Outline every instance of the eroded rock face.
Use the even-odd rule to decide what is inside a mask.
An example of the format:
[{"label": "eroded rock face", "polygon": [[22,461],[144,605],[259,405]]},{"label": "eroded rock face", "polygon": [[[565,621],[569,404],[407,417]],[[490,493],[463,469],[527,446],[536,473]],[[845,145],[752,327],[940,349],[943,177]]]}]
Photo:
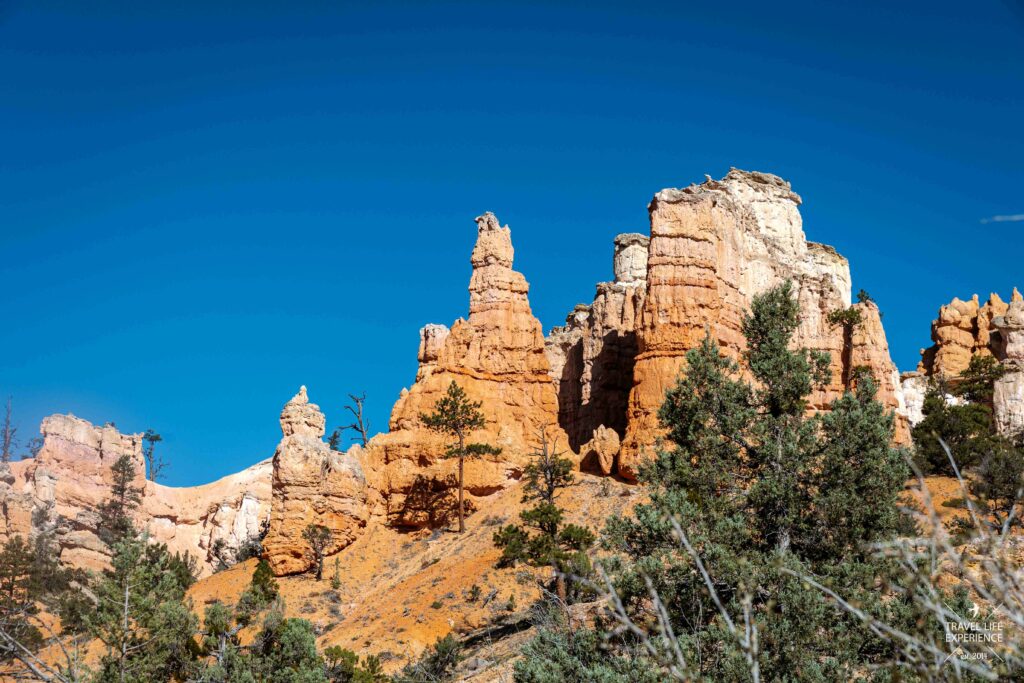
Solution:
[{"label": "eroded rock face", "polygon": [[[956,297],[948,304],[941,306],[937,319],[932,322],[931,336],[934,343],[932,347],[922,350],[922,360],[918,369],[927,375],[954,378],[968,367],[971,357],[975,355],[993,355],[992,334],[996,330],[992,320],[1007,313],[1008,304],[993,292],[985,304],[981,305],[977,294],[965,302]],[[1011,300],[1019,299],[1020,295],[1015,289]]]},{"label": "eroded rock face", "polygon": [[966,302],[955,297],[950,303],[940,307],[938,318],[932,322],[931,334],[934,345],[921,351],[922,360],[914,376],[904,378],[904,392],[917,392],[917,383],[926,387],[930,377],[943,378],[952,382],[965,370],[974,356],[992,356],[1002,364],[1007,372],[994,386],[993,407],[997,427],[1000,433],[1012,437],[1024,430],[1024,299],[1018,290],[1014,288],[1008,304],[993,292],[983,306],[976,295]]},{"label": "eroded rock face", "polygon": [[137,474],[135,484],[145,491],[136,516],[136,524],[174,551],[188,553],[197,558],[201,573],[210,573],[218,562],[211,552],[217,539],[224,540],[224,552],[229,553],[259,531],[260,524],[269,516],[270,486],[269,461],[205,486],[171,488],[143,480],[142,434],[123,434],[111,425],[99,427],[71,415],[52,415],[41,423],[43,445],[35,458],[12,463],[0,470],[0,499],[3,503],[4,538],[19,534],[28,538],[45,526],[54,530],[61,561],[70,566],[99,570],[109,563],[109,551],[96,534],[100,520],[96,510],[109,495],[111,483],[110,466],[124,454],[133,460]]},{"label": "eroded rock face", "polygon": [[523,275],[513,270],[513,251],[510,228],[501,225],[492,213],[477,217],[477,241],[471,257],[472,270],[468,319],[457,320],[445,335],[438,327],[421,333],[420,368],[415,385],[403,393],[391,412],[390,433],[379,435],[369,442],[365,459],[372,486],[383,494],[390,522],[410,526],[428,525],[430,515],[406,499],[411,492],[427,489],[441,499],[451,484],[457,462],[443,457],[447,442],[421,425],[420,414],[430,412],[454,380],[472,400],[479,401],[488,424],[469,438],[503,448],[501,455],[468,459],[465,474],[468,505],[473,508],[473,498],[493,493],[517,481],[542,428],[548,430],[549,438],[567,442],[557,426],[558,405],[540,324],[531,311],[527,295],[529,287]]},{"label": "eroded rock face", "polygon": [[615,281],[598,283],[593,303],[588,306],[580,305],[567,317],[566,326],[552,329],[547,340],[547,351],[552,367],[552,375],[558,389],[559,407],[559,423],[569,436],[570,446],[577,451],[599,426],[613,430],[621,437],[626,431],[628,398],[633,381],[633,366],[637,351],[635,324],[646,293],[646,282],[648,237],[637,233],[626,233],[615,237],[613,263]]},{"label": "eroded rock face", "polygon": [[304,529],[311,524],[323,525],[331,531],[331,539],[325,550],[327,554],[332,554],[348,546],[362,533],[370,516],[366,480],[359,458],[359,448],[354,448],[345,453],[334,451],[322,440],[325,430],[325,418],[317,405],[309,402],[305,386],[283,408],[280,421],[283,437],[273,457],[272,502],[269,532],[263,542],[264,554],[276,575],[292,574],[307,571],[314,561],[302,536]]},{"label": "eroded rock face", "polygon": [[438,324],[429,324],[420,329],[420,344],[418,354],[419,365],[416,380],[420,381],[426,378],[433,370],[442,351],[450,331],[446,326]]},{"label": "eroded rock face", "polygon": [[[142,522],[154,539],[167,544],[172,551],[185,552],[198,557],[204,574],[218,567],[217,551],[225,561],[231,561],[240,547],[249,540],[259,537],[270,516],[272,462],[267,459],[240,472],[229,475],[211,483],[192,487],[170,487],[148,481],[141,512]],[[217,541],[222,542],[222,548],[218,550]]]},{"label": "eroded rock face", "polygon": [[925,396],[929,387],[929,379],[923,372],[910,372],[901,374],[901,383],[907,420],[912,428],[924,419],[923,409]]},{"label": "eroded rock face", "polygon": [[993,325],[998,332],[998,339],[995,345],[997,355],[1008,372],[995,383],[993,401],[995,418],[997,427],[1002,434],[1013,437],[1024,434],[1024,302],[1018,296],[1012,302],[1004,314],[993,319]]},{"label": "eroded rock face", "polygon": [[[848,263],[830,247],[806,241],[798,208],[801,200],[786,181],[768,174],[733,170],[720,181],[711,180],[685,188],[664,190],[656,194],[649,207],[651,223],[646,292],[636,324],[638,349],[628,410],[628,424],[619,463],[619,474],[633,479],[639,459],[652,455],[651,449],[661,431],[655,416],[667,389],[674,384],[685,361],[685,353],[699,344],[708,329],[726,353],[738,357],[745,346],[740,323],[754,296],[788,279],[793,282],[803,316],[794,343],[831,354],[833,382],[810,398],[814,408],[823,409],[847,388],[854,358],[865,361],[881,384],[880,398],[893,410],[900,409],[900,389],[875,310],[864,311],[867,322],[858,339],[845,339],[844,331],[829,325],[826,318],[830,311],[851,306],[851,286]],[[901,421],[899,437],[907,439],[906,424]]]},{"label": "eroded rock face", "polygon": [[855,378],[848,376],[854,368],[863,367],[869,368],[878,384],[877,400],[896,414],[896,441],[902,444],[910,444],[908,410],[899,372],[891,358],[880,312],[876,304],[872,302],[854,304],[854,308],[860,311],[862,323],[854,327],[847,344],[848,356],[842,363],[842,372],[848,373],[843,379],[842,389],[848,388]]}]

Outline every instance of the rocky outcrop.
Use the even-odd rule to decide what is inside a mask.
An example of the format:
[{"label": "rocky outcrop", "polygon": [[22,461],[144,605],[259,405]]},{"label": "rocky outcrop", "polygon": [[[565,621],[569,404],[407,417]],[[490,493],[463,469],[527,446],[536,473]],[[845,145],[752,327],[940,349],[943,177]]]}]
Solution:
[{"label": "rocky outcrop", "polygon": [[[993,334],[996,330],[993,321],[1007,312],[1008,304],[993,292],[986,303],[982,306],[977,295],[966,301],[955,298],[949,303],[940,307],[938,318],[932,322],[931,336],[934,343],[932,347],[922,350],[922,359],[918,370],[929,376],[935,376],[953,379],[967,368],[972,355],[994,355]],[[1021,296],[1015,288],[1010,301],[1020,300]]]},{"label": "rocky outcrop", "polygon": [[420,344],[418,354],[418,368],[416,381],[422,381],[430,374],[435,366],[450,332],[446,326],[438,324],[429,324],[420,329]]},{"label": "rocky outcrop", "polygon": [[957,378],[968,366],[973,356],[992,356],[1002,364],[1007,373],[994,386],[993,407],[997,427],[1002,435],[1017,436],[1024,428],[1024,297],[1014,288],[1008,304],[993,292],[985,304],[981,304],[977,295],[966,301],[955,298],[948,304],[941,306],[938,317],[932,322],[931,331],[933,346],[921,351],[922,360],[916,373],[904,375],[903,382],[905,396],[916,396],[921,393],[921,403],[931,377],[941,378],[955,385]]},{"label": "rocky outcrop", "polygon": [[581,464],[582,468],[605,475],[613,474],[621,445],[620,438],[617,432],[602,425],[593,431],[591,440],[582,446],[580,452],[582,457]]},{"label": "rocky outcrop", "polygon": [[910,426],[915,426],[924,419],[923,409],[925,397],[929,387],[929,379],[923,372],[908,372],[902,374],[900,378],[905,408],[905,414]]},{"label": "rocky outcrop", "polygon": [[332,534],[325,553],[332,554],[346,547],[361,535],[370,517],[366,480],[359,458],[359,448],[355,447],[346,453],[335,452],[324,442],[325,418],[317,405],[309,402],[305,385],[284,407],[280,420],[283,437],[273,457],[272,502],[269,532],[263,542],[265,556],[276,575],[292,574],[309,570],[314,560],[302,535],[307,526],[314,524],[327,527]]},{"label": "rocky outcrop", "polygon": [[993,325],[998,332],[998,338],[995,344],[996,353],[1006,370],[1006,374],[995,382],[993,399],[995,420],[1000,433],[1013,437],[1024,435],[1024,302],[1018,295],[1012,302],[1005,313],[993,319]]},{"label": "rocky outcrop", "polygon": [[143,500],[136,513],[136,523],[158,541],[167,543],[171,550],[190,554],[198,560],[201,573],[210,573],[219,562],[213,554],[214,544],[220,539],[225,560],[243,542],[259,533],[261,524],[269,517],[270,487],[270,462],[260,463],[244,471],[204,486],[172,488],[143,480],[142,434],[123,434],[111,425],[99,427],[71,415],[54,415],[44,419],[40,429],[44,442],[36,457],[7,465],[0,474],[0,497],[3,513],[3,534],[6,539],[16,534],[29,537],[44,528],[53,529],[61,560],[67,565],[96,570],[108,564],[109,551],[96,534],[100,521],[96,508],[109,496],[112,464],[124,454],[132,458],[137,472],[135,485],[143,489]]},{"label": "rocky outcrop", "polygon": [[[879,309],[875,303],[868,301],[852,306],[861,313],[861,323],[854,327],[847,341],[847,357],[842,362],[843,382],[842,391],[850,386],[856,379],[849,374],[856,368],[865,367],[869,369],[878,384],[877,400],[896,414],[896,438],[899,443],[906,444],[910,442],[908,410],[899,372],[891,357]],[[833,386],[833,391],[840,389]]]},{"label": "rocky outcrop", "polygon": [[367,474],[374,488],[383,493],[387,516],[393,524],[416,526],[429,524],[431,516],[407,499],[410,493],[426,490],[440,500],[452,483],[456,461],[443,457],[447,445],[444,439],[424,428],[419,415],[430,412],[454,381],[475,401],[479,401],[488,424],[470,439],[501,447],[501,455],[468,459],[465,474],[468,508],[473,509],[475,497],[490,495],[518,480],[542,429],[548,429],[549,439],[567,440],[557,427],[558,404],[540,323],[531,312],[527,294],[529,287],[523,275],[513,270],[513,251],[510,228],[501,226],[492,213],[477,217],[477,241],[471,257],[469,318],[457,320],[445,334],[442,326],[429,326],[421,332],[420,363],[416,384],[404,391],[392,410],[389,433],[373,438],[366,449]]},{"label": "rocky outcrop", "polygon": [[[674,384],[685,361],[685,353],[699,343],[708,330],[727,354],[738,357],[745,346],[739,325],[754,296],[787,279],[793,281],[803,316],[794,342],[804,347],[828,352],[832,359],[833,381],[810,398],[815,409],[823,409],[848,387],[854,360],[866,361],[881,386],[880,396],[892,410],[900,409],[900,388],[874,310],[863,311],[868,321],[858,339],[847,340],[842,329],[831,327],[826,319],[830,311],[851,306],[851,285],[848,262],[830,247],[806,241],[798,208],[801,200],[788,183],[774,175],[733,170],[723,179],[657,193],[649,206],[651,224],[646,293],[636,325],[638,349],[628,410],[628,422],[618,472],[628,478],[634,477],[639,459],[648,456],[661,431],[655,415],[667,389]],[[906,423],[901,419],[899,438],[907,439]]]},{"label": "rocky outcrop", "polygon": [[633,366],[637,351],[635,324],[646,293],[648,237],[637,233],[625,233],[615,237],[613,260],[614,281],[598,283],[594,301],[588,306],[579,304],[567,318],[565,326],[554,328],[548,336],[546,347],[559,397],[559,423],[568,435],[570,446],[576,451],[601,427],[613,430],[620,438],[626,431],[628,398],[633,381]]}]

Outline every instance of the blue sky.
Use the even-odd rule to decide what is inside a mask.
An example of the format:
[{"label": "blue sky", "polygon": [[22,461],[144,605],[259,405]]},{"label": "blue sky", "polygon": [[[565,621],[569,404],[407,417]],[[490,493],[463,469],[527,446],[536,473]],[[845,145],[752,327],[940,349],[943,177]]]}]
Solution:
[{"label": "blue sky", "polygon": [[418,328],[465,315],[475,216],[489,209],[512,227],[517,266],[531,283],[531,304],[546,329],[561,322],[574,303],[591,301],[594,283],[610,277],[611,240],[618,232],[647,231],[646,204],[655,191],[725,174],[731,166],[780,174],[802,195],[807,237],[833,245],[851,261],[855,289],[867,288],[881,305],[894,358],[902,370],[913,369],[938,306],[949,299],[1020,287],[1024,221],[981,222],[1024,213],[1024,10],[1019,2],[713,3],[244,3],[82,3],[0,1],[0,280],[5,328],[0,337],[0,395],[14,395],[15,416],[26,440],[46,413],[68,412],[138,432],[150,426],[163,434],[171,484],[203,483],[270,456],[279,438],[278,415],[282,404],[304,383],[334,425],[342,422],[346,393],[366,390],[373,429],[384,429],[392,402],[415,375]]}]

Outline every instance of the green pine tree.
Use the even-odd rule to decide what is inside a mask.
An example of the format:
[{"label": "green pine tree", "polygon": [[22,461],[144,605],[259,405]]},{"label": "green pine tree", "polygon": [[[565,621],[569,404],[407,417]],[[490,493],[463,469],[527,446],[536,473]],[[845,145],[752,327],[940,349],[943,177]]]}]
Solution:
[{"label": "green pine tree", "polygon": [[[934,380],[926,393],[923,406],[924,419],[913,428],[912,435],[915,446],[915,463],[926,474],[954,476],[955,471],[949,460],[951,455],[960,471],[979,465],[983,459],[1004,446],[1004,439],[996,433],[992,403],[994,382],[1006,371],[993,357],[974,356],[965,370],[954,381]],[[958,398],[959,402],[951,402],[947,396]]]},{"label": "green pine tree", "polygon": [[143,488],[135,486],[136,468],[133,460],[128,454],[122,454],[111,466],[112,481],[110,495],[99,507],[98,511],[101,520],[98,530],[99,537],[111,549],[122,539],[135,534],[133,515],[142,500]]},{"label": "green pine tree", "polygon": [[236,606],[236,618],[242,625],[247,626],[254,620],[255,616],[279,598],[279,588],[269,564],[265,559],[260,559],[254,571],[250,584],[242,594]]},{"label": "green pine tree", "polygon": [[438,400],[432,413],[422,413],[420,418],[428,429],[456,438],[456,442],[447,450],[447,457],[458,457],[458,509],[459,533],[465,532],[464,515],[464,465],[466,457],[477,457],[489,454],[495,455],[501,452],[499,448],[484,443],[466,443],[467,439],[472,432],[485,426],[485,416],[480,410],[482,403],[470,401],[462,388],[452,380],[445,396]]},{"label": "green pine tree", "polygon": [[316,636],[310,623],[305,619],[285,618],[279,610],[274,609],[269,612],[264,621],[261,631],[256,637],[250,649],[250,666],[253,677],[260,683],[328,683],[325,663],[316,648]]},{"label": "green pine tree", "polygon": [[316,580],[321,580],[323,573],[323,565],[326,549],[330,543],[332,536],[331,530],[325,526],[318,524],[311,523],[302,531],[302,538],[306,541],[310,555],[312,556]]},{"label": "green pine tree", "polygon": [[591,567],[585,551],[593,544],[595,537],[588,529],[573,524],[563,525],[564,512],[556,503],[558,491],[574,484],[573,462],[552,449],[547,440],[547,433],[542,431],[539,446],[525,470],[522,503],[534,502],[534,506],[519,513],[523,524],[505,526],[493,535],[494,544],[503,550],[498,566],[513,566],[520,561],[537,567],[550,566],[554,571],[556,592],[562,601],[574,601],[585,591],[582,582],[572,582],[571,591],[567,576],[589,578]]},{"label": "green pine tree", "polygon": [[111,568],[106,571],[94,590],[96,601],[94,610],[85,616],[88,632],[105,646],[95,683],[184,680],[193,669],[198,651],[194,636],[197,630],[197,620],[185,598],[186,591],[194,580],[195,565],[189,558],[170,553],[165,545],[151,542],[147,537],[129,534],[114,543]]}]

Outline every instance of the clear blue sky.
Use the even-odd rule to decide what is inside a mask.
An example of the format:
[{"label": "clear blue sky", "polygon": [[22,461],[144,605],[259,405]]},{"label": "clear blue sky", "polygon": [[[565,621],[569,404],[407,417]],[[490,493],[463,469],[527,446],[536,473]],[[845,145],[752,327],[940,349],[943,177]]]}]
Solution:
[{"label": "clear blue sky", "polygon": [[279,408],[304,383],[337,425],[347,391],[366,391],[374,429],[384,429],[392,402],[415,375],[418,328],[465,315],[475,216],[489,209],[512,226],[517,266],[530,282],[533,308],[547,330],[610,275],[611,237],[623,231],[647,231],[646,204],[655,191],[725,174],[731,166],[780,174],[803,196],[807,237],[833,245],[851,260],[854,282],[880,301],[895,361],[903,370],[914,368],[938,305],[951,298],[1024,286],[1022,222],[981,222],[988,217],[1024,214],[1024,8],[1011,2],[918,2],[426,3],[169,3],[0,1],[0,281],[4,327],[0,337],[0,395],[13,395],[16,417],[26,440],[46,413],[68,412],[130,430],[161,431],[172,484],[203,483],[270,456],[279,438]]}]

